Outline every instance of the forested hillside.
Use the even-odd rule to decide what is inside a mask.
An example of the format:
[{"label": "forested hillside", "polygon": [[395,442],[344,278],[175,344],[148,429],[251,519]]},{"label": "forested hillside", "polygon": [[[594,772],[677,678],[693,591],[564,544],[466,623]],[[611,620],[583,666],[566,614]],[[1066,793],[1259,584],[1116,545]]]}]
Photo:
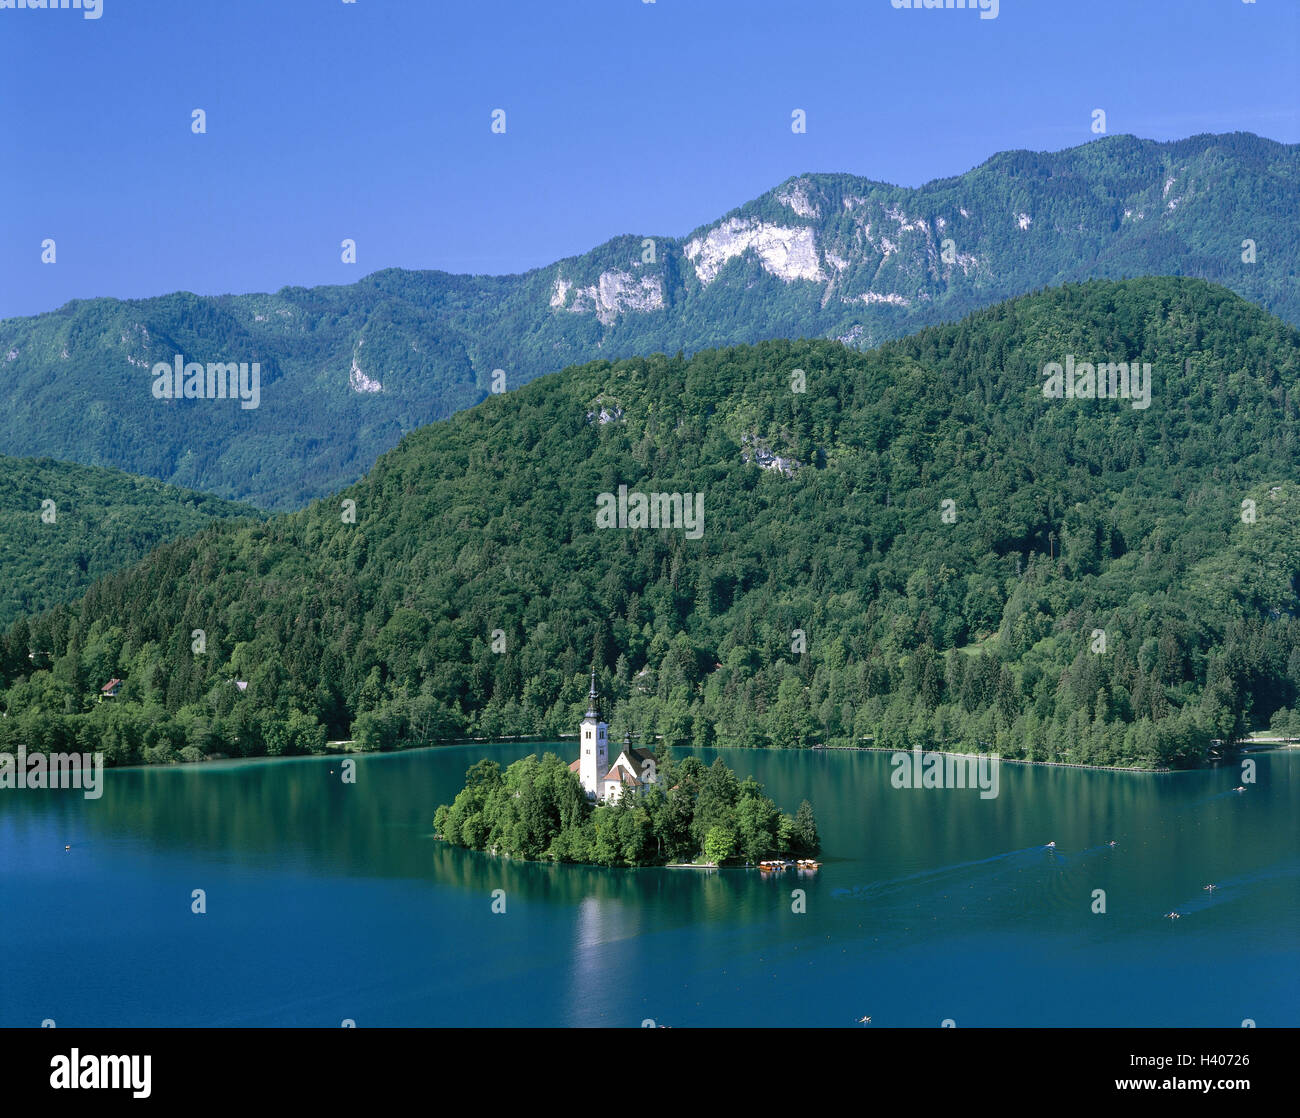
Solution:
[{"label": "forested hillside", "polygon": [[7,626],[21,615],[39,612],[57,603],[76,600],[96,578],[131,565],[164,541],[194,534],[212,519],[264,515],[252,508],[112,470],[41,459],[25,459],[0,455],[0,625]]},{"label": "forested hillside", "polygon": [[[818,742],[995,749],[1006,756],[1142,765],[1195,763],[1210,740],[1289,718],[1300,684],[1300,623],[1295,618],[1300,533],[1296,420],[1300,333],[1241,298],[1200,280],[1158,278],[1067,286],[1026,296],[864,354],[830,341],[775,341],[678,357],[658,356],[572,367],[414,433],[342,493],[263,524],[215,524],[94,585],[82,601],[15,624],[0,644],[4,742],[105,749],[113,761],[290,751],[351,733],[367,748],[424,743],[456,734],[570,733],[581,715],[590,663],[612,705],[611,735],[705,744],[801,747]],[[1043,367],[1069,361],[1150,363],[1151,399],[1045,399]],[[633,492],[699,495],[704,530],[597,528],[598,499],[623,485]],[[90,701],[109,676],[127,680],[117,701]],[[31,649],[54,650],[50,670],[32,670]]]},{"label": "forested hillside", "polygon": [[[274,294],[203,297],[183,292],[146,300],[81,299],[45,315],[0,321],[0,361],[8,405],[0,415],[0,444],[10,451],[109,466],[277,509],[296,509],[357,479],[405,434],[482,400],[498,379],[508,390],[571,364],[657,352],[674,353],[782,337],[824,337],[864,348],[1049,285],[1084,279],[1174,274],[1212,279],[1299,326],[1300,148],[1239,133],[1160,143],[1116,135],[1058,153],[1004,152],[960,176],[908,189],[839,173],[800,176],[683,237],[653,230],[619,237],[588,252],[521,275],[490,277],[389,269],[344,286],[283,289]],[[256,408],[216,399],[158,400],[151,393],[153,367],[180,354],[186,362],[258,362],[261,392]]]}]

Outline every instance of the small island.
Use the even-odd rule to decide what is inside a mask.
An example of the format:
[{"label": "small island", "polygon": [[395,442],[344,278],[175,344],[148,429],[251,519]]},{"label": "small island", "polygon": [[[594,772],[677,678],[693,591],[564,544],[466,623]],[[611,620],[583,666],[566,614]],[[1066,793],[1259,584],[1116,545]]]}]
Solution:
[{"label": "small island", "polygon": [[553,753],[526,756],[503,770],[495,761],[481,760],[467,771],[466,784],[451,804],[438,807],[433,820],[437,836],[455,845],[519,859],[627,867],[695,863],[757,865],[768,858],[811,857],[821,848],[813,808],[805,799],[793,816],[783,813],[751,776],[742,782],[720,758],[707,767],[695,756],[676,761],[668,749],[658,756],[627,743],[612,766],[608,764],[607,724],[597,715],[594,676],[589,707],[580,729],[581,757],[569,765]]},{"label": "small island", "polygon": [[658,766],[657,779],[636,793],[601,802],[590,801],[572,770],[554,753],[534,754],[512,763],[503,773],[497,762],[482,760],[468,769],[466,784],[451,804],[438,807],[433,824],[439,837],[455,845],[520,859],[628,867],[702,862],[718,865],[759,862],[774,857],[812,856],[820,847],[812,806],[805,799],[793,816],[783,813],[752,777],[742,782],[720,758],[707,767],[695,756],[676,761],[666,756]]}]

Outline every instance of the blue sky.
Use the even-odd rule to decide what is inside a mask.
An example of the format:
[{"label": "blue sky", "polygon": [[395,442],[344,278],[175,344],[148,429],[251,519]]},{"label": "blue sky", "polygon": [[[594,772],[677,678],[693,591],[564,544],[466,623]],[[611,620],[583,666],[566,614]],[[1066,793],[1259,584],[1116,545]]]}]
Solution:
[{"label": "blue sky", "polygon": [[[888,0],[432,0],[103,0],[102,18],[87,21],[79,11],[0,10],[0,143],[0,317],[43,312],[79,296],[137,297],[184,289],[210,295],[350,281],[387,266],[495,273],[519,271],[582,252],[619,233],[681,235],[802,171],[844,171],[910,186],[961,172],[1004,149],[1055,150],[1090,141],[1091,110],[1105,108],[1110,132],[1160,139],[1245,129],[1284,142],[1300,141],[1300,0],[1001,0],[996,20],[967,11],[895,11]],[[358,241],[358,264],[339,262],[343,237]],[[207,135],[191,134],[191,109],[207,111]],[[57,242],[57,264],[40,263],[41,241]],[[491,133],[490,114],[506,109],[507,133]],[[790,131],[795,107],[807,113],[807,133]]]}]

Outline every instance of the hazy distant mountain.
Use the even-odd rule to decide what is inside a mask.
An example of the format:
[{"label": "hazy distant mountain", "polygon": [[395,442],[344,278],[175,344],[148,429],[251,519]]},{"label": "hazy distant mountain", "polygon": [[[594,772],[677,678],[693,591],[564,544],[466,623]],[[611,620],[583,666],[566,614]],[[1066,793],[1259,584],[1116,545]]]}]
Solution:
[{"label": "hazy distant mountain", "polygon": [[[1213,279],[1294,324],[1300,321],[1295,265],[1300,247],[1300,148],[1240,133],[1159,143],[1119,135],[1055,154],[1005,152],[961,176],[907,189],[836,173],[797,177],[683,238],[630,235],[521,276],[473,277],[430,271],[383,270],[349,286],[286,288],[273,295],[75,301],[53,313],[0,322],[0,368],[8,405],[0,416],[0,447],[111,466],[271,507],[293,508],[356,479],[406,432],[477,402],[492,388],[493,370],[502,369],[507,390],[575,362],[792,337],[827,337],[866,347],[1019,294],[1082,278],[1174,274]],[[260,401],[247,410],[228,400],[158,400],[151,393],[151,367],[180,353],[190,362],[260,362]],[[1254,241],[1255,262],[1243,262],[1246,240]]]}]

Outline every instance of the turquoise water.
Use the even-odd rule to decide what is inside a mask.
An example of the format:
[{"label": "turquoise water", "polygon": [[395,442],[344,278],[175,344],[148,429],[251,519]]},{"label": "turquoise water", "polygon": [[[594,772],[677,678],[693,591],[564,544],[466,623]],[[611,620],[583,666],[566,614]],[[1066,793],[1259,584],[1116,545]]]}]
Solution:
[{"label": "turquoise water", "polygon": [[[103,798],[87,802],[79,792],[0,791],[0,930],[7,961],[0,978],[0,1026],[21,1026],[303,1026],[518,1025],[847,1026],[866,1014],[879,1026],[1205,1026],[1300,1025],[1300,758],[1294,752],[1257,755],[1257,783],[1237,795],[1238,768],[1156,776],[1003,765],[997,799],[958,789],[893,789],[887,754],[720,751],[741,777],[753,773],[787,812],[806,796],[815,803],[825,851],[818,876],[768,879],[748,870],[614,870],[517,864],[447,847],[431,838],[432,811],[460,788],[466,767],[484,755],[507,763],[537,745],[439,749],[357,758],[357,784],[343,785],[337,758],[108,771]],[[194,889],[206,891],[206,914],[190,911]],[[805,890],[806,913],[792,912],[793,889]],[[505,913],[493,914],[493,890],[505,890]],[[1105,890],[1105,914],[1093,913],[1093,890]]]}]

